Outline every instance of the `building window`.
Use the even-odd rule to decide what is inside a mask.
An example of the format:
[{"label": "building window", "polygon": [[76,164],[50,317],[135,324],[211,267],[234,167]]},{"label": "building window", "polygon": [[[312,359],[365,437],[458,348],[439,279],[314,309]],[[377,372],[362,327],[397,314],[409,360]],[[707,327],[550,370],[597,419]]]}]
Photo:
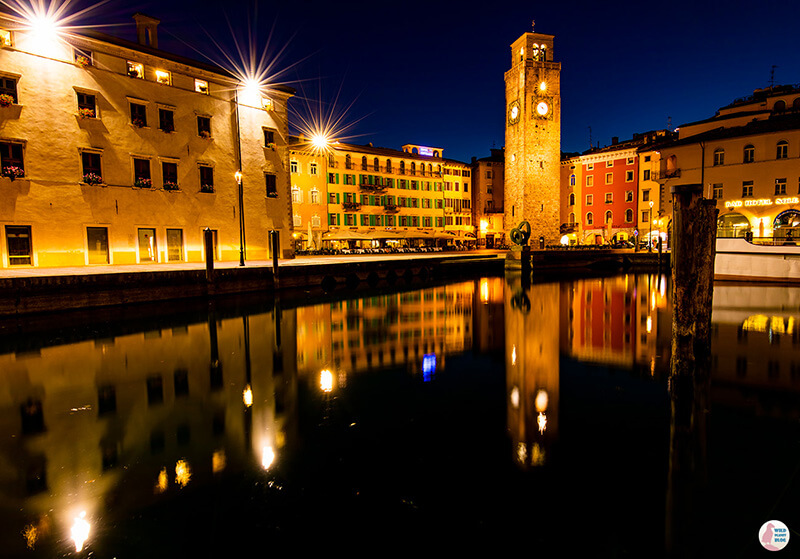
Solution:
[{"label": "building window", "polygon": [[208,82],[204,80],[195,79],[195,92],[201,93],[208,96],[209,92]]},{"label": "building window", "polygon": [[316,162],[312,162],[309,167],[310,175],[315,176],[318,174],[318,166]]},{"label": "building window", "polygon": [[627,170],[626,173],[626,182],[632,182],[634,179],[634,171],[630,170]]},{"label": "building window", "polygon": [[608,204],[613,203],[613,193],[606,193],[605,196],[605,203]]},{"label": "building window", "polygon": [[5,106],[18,103],[17,90],[17,83],[16,78],[4,77],[0,77],[0,101],[4,107]]},{"label": "building window", "polygon": [[611,211],[610,210],[605,212],[605,223],[607,224],[612,222],[613,220],[613,215]]},{"label": "building window", "polygon": [[593,175],[592,177],[591,175],[586,177],[586,186],[589,187],[593,186]]},{"label": "building window", "polygon": [[625,212],[625,222],[630,224],[633,220],[633,210],[628,208]]},{"label": "building window", "polygon": [[608,185],[613,183],[613,173],[606,173],[605,176],[605,184],[607,184]]},{"label": "building window", "polygon": [[161,70],[155,70],[156,81],[159,83],[165,85],[171,85],[171,73],[167,71]]},{"label": "building window", "polygon": [[352,158],[350,154],[346,154],[345,159],[345,168],[348,169],[352,169],[353,167],[352,162]]},{"label": "building window", "polygon": [[266,128],[263,130],[264,136],[264,143],[265,147],[270,148],[275,147],[275,130]]},{"label": "building window", "polygon": [[593,163],[589,163],[586,165],[586,169],[588,170],[592,170],[594,169],[594,165]]},{"label": "building window", "polygon": [[788,142],[782,140],[777,143],[776,150],[776,159],[786,159],[788,156]]},{"label": "building window", "polygon": [[752,197],[753,195],[753,181],[745,181],[743,182],[742,191],[742,197]]},{"label": "building window", "polygon": [[650,190],[648,189],[642,191],[642,200],[646,202],[650,200]]},{"label": "building window", "polygon": [[647,169],[643,171],[643,180],[650,180],[651,176],[651,171],[648,169]]},{"label": "building window", "polygon": [[0,47],[8,47],[12,46],[12,36],[11,31],[4,29],[0,29]]},{"label": "building window", "polygon": [[85,151],[81,153],[82,168],[83,172],[82,178],[82,182],[92,185],[101,184],[102,182],[101,155],[95,152],[89,152]]},{"label": "building window", "polygon": [[626,161],[627,165],[633,165],[634,163],[634,157],[628,157]]},{"label": "building window", "polygon": [[144,69],[143,64],[130,61],[127,61],[127,75],[134,78],[143,79],[144,77]]},{"label": "building window", "polygon": [[630,191],[626,191],[625,201],[628,202],[633,202],[633,198],[634,194],[632,190]]},{"label": "building window", "polygon": [[5,225],[7,253],[8,255],[8,263],[10,266],[21,265],[32,265],[32,247],[31,226],[17,226]]},{"label": "building window", "polygon": [[294,214],[293,219],[293,226],[296,227],[301,227],[302,223],[302,219],[300,215],[296,214]]},{"label": "building window", "polygon": [[642,211],[641,216],[642,219],[640,220],[644,223],[648,223],[650,220],[650,212],[648,211]]},{"label": "building window", "polygon": [[211,128],[210,124],[211,118],[206,116],[197,116],[197,124],[198,136],[205,138],[211,138]]},{"label": "building window", "polygon": [[291,160],[290,163],[290,172],[294,174],[298,173],[299,166],[297,161],[295,160]]},{"label": "building window", "polygon": [[570,187],[571,186],[575,186],[576,184],[576,176],[575,174],[571,174],[569,180]]},{"label": "building window", "polygon": [[362,160],[361,165],[362,170],[368,170],[367,158],[366,156],[362,156]]},{"label": "building window", "polygon": [[150,168],[150,160],[143,158],[133,158],[134,174],[134,186],[138,188],[152,188],[152,182]]},{"label": "building window", "polygon": [[162,178],[164,190],[178,190],[178,172],[177,168],[178,166],[176,162],[163,161],[162,164]]},{"label": "building window", "polygon": [[96,99],[94,95],[79,92],[77,93],[78,109],[78,115],[82,118],[94,118],[97,116],[96,107]]},{"label": "building window", "polygon": [[614,164],[613,160],[609,160],[611,161],[606,161],[606,168],[608,168],[613,167]]},{"label": "building window", "polygon": [[713,154],[713,165],[716,166],[724,165],[724,149],[718,147]]},{"label": "building window", "polygon": [[[270,173],[265,173],[266,196],[272,198],[278,198],[277,181],[277,175]],[[300,201],[302,201],[302,193],[301,195]]]},{"label": "building window", "polygon": [[200,185],[200,192],[210,193],[214,193],[214,184],[213,167],[209,165],[199,165]]},{"label": "building window", "polygon": [[723,197],[723,185],[720,183],[715,183],[717,184],[713,184],[713,199],[722,199]]},{"label": "building window", "polygon": [[23,146],[21,143],[9,142],[0,142],[0,167],[2,167],[2,175],[13,180],[24,176]]},{"label": "building window", "polygon": [[159,128],[161,131],[169,133],[174,131],[174,111],[170,109],[159,108]]},{"label": "building window", "polygon": [[754,155],[755,151],[754,146],[750,145],[744,146],[743,159],[743,163],[750,163],[754,162]]},{"label": "building window", "polygon": [[586,215],[586,224],[589,225],[593,225],[593,216],[592,212],[588,212]]},{"label": "building window", "polygon": [[321,223],[321,219],[318,215],[314,215],[313,217],[312,215],[311,221],[312,227],[320,227]]},{"label": "building window", "polygon": [[319,191],[316,189],[312,189],[310,192],[310,199],[312,204],[318,204],[319,202]]},{"label": "building window", "polygon": [[146,106],[143,104],[131,102],[130,105],[131,123],[135,126],[140,127],[147,127],[147,121]]},{"label": "building window", "polygon": [[590,195],[586,195],[586,205],[588,206],[593,205],[593,195],[589,194]]},{"label": "building window", "polygon": [[293,185],[292,190],[292,202],[295,203],[302,203],[302,192],[299,187]]},{"label": "building window", "polygon": [[[570,206],[574,206],[575,204],[575,194],[573,193],[572,192],[569,196],[569,204]],[[486,203],[491,203],[491,201],[490,201]]]},{"label": "building window", "polygon": [[779,178],[775,180],[775,196],[784,195],[786,194],[786,190],[787,178]]}]

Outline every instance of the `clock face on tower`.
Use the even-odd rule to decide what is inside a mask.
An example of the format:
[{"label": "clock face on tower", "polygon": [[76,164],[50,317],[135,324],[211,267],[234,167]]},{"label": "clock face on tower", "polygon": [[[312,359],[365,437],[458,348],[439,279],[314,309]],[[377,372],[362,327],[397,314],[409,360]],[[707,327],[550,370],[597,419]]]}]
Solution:
[{"label": "clock face on tower", "polygon": [[515,124],[519,121],[520,113],[519,101],[515,101],[510,105],[509,112],[509,124]]},{"label": "clock face on tower", "polygon": [[544,101],[542,101],[537,104],[536,109],[538,115],[543,116],[543,117],[548,115],[550,109],[548,103]]}]

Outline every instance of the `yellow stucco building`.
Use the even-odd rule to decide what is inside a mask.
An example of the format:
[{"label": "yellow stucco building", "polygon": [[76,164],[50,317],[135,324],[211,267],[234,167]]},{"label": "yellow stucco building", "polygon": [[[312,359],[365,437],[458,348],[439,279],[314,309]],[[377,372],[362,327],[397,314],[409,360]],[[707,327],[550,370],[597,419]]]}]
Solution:
[{"label": "yellow stucco building", "polygon": [[[203,230],[213,230],[214,258],[233,261],[240,257],[240,240],[247,259],[268,259],[268,230],[282,231],[281,256],[291,256],[291,235],[287,138],[287,101],[294,91],[286,87],[271,88],[268,93],[244,88],[241,80],[226,70],[158,50],[157,19],[136,14],[139,44],[93,32],[42,34],[0,15],[0,224],[2,228],[1,267],[34,267],[203,261]],[[240,237],[240,210],[244,207],[243,233]],[[242,195],[234,175],[240,170]]]},{"label": "yellow stucco building", "polygon": [[410,144],[404,145],[402,151],[365,145],[354,145],[335,141],[320,149],[302,138],[290,140],[290,162],[294,237],[300,250],[327,248],[364,248],[414,246],[443,246],[449,244],[473,244],[475,240],[475,227],[472,220],[472,184],[471,169],[468,164],[442,157],[443,149]]}]

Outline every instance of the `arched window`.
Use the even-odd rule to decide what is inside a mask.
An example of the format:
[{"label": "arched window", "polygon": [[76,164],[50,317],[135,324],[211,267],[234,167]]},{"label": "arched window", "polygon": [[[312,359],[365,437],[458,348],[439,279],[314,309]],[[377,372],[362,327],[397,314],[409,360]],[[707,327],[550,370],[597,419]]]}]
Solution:
[{"label": "arched window", "polygon": [[736,212],[732,212],[719,217],[718,221],[717,238],[744,237],[752,229],[748,218],[741,214]]},{"label": "arched window", "polygon": [[676,175],[678,171],[677,160],[677,155],[671,155],[667,157],[666,168],[666,177],[672,177]]},{"label": "arched window", "polygon": [[391,159],[387,159],[386,162],[386,171],[387,173],[391,173],[392,171],[392,164]]},{"label": "arched window", "polygon": [[368,166],[367,165],[367,158],[366,156],[362,156],[362,170],[367,170]]},{"label": "arched window", "polygon": [[441,165],[437,165],[437,175],[440,176],[441,176],[442,172],[442,167]]},{"label": "arched window", "polygon": [[724,149],[720,148],[716,148],[713,153],[713,165],[716,166],[724,165]]},{"label": "arched window", "polygon": [[743,159],[743,163],[750,163],[754,162],[754,156],[755,150],[753,145],[748,144],[744,148]]},{"label": "arched window", "polygon": [[351,169],[352,167],[352,159],[350,154],[347,154],[345,160],[345,165],[347,169]]},{"label": "arched window", "polygon": [[593,225],[593,216],[592,212],[587,212],[586,217],[586,224],[589,225]]},{"label": "arched window", "polygon": [[373,170],[377,172],[378,171],[380,171],[380,167],[379,160],[376,156],[373,161]]},{"label": "arched window", "polygon": [[784,100],[780,100],[776,101],[773,107],[773,111],[776,113],[781,113],[785,112],[786,108],[786,104]]},{"label": "arched window", "polygon": [[410,171],[411,175],[415,175],[416,173],[416,167],[415,162],[412,162],[410,167]]},{"label": "arched window", "polygon": [[800,110],[800,97],[794,99],[792,106],[793,110],[798,111],[796,110]]},{"label": "arched window", "polygon": [[436,150],[433,152],[433,156],[438,158],[440,156],[438,150]]},{"label": "arched window", "polygon": [[428,164],[428,174],[430,175],[434,174],[432,172],[432,164]]},{"label": "arched window", "polygon": [[612,211],[609,210],[605,212],[605,223],[607,224],[612,222],[612,220],[613,216]]},{"label": "arched window", "polygon": [[573,212],[572,211],[569,215],[569,223],[570,225],[574,225],[575,223],[575,213]]},{"label": "arched window", "polygon": [[788,157],[788,147],[789,145],[787,141],[782,140],[777,143],[776,150],[776,159],[784,159]]},{"label": "arched window", "polygon": [[633,210],[631,209],[627,209],[625,213],[625,220],[628,224],[629,223],[633,222]]},{"label": "arched window", "polygon": [[575,174],[571,174],[570,177],[570,186],[575,186],[576,184],[576,176]]},{"label": "arched window", "polygon": [[399,165],[399,170],[400,174],[405,174],[405,162],[403,161],[401,161]]},{"label": "arched window", "polygon": [[573,193],[572,192],[569,196],[569,204],[570,206],[574,206],[575,204],[575,194]]},{"label": "arched window", "polygon": [[416,155],[417,153],[418,155],[418,149],[417,147],[413,147],[411,151],[411,153]]}]

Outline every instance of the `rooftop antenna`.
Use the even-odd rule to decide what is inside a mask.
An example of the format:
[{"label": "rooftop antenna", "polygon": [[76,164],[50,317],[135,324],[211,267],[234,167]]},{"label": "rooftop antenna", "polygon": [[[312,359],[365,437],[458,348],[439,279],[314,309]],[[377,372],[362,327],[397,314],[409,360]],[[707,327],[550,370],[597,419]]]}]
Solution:
[{"label": "rooftop antenna", "polygon": [[534,32],[535,24],[535,20],[532,20],[531,23],[531,32]]},{"label": "rooftop antenna", "polygon": [[668,116],[667,119],[667,130],[672,131],[672,121],[671,116]]},{"label": "rooftop antenna", "polygon": [[769,84],[770,82],[770,88],[774,88],[774,78],[775,70],[777,67],[776,65],[772,65],[771,68],[770,75],[770,79]]}]

